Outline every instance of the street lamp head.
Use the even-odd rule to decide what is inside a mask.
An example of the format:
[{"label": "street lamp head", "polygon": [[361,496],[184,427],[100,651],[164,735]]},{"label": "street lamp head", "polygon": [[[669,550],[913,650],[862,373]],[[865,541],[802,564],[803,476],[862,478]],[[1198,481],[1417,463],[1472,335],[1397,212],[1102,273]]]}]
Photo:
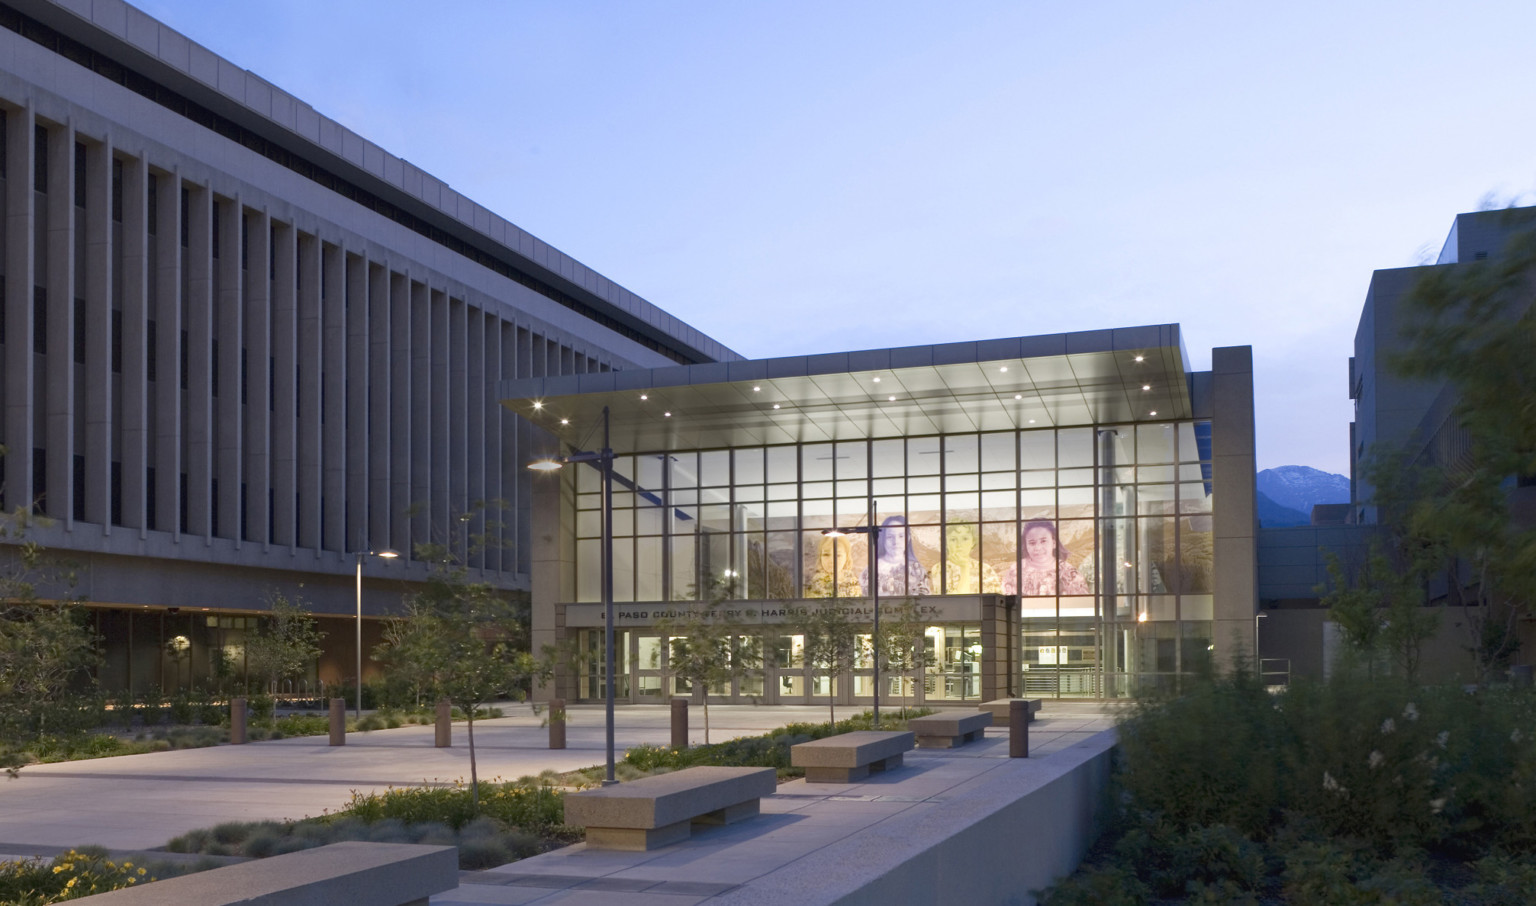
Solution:
[{"label": "street lamp head", "polygon": [[375,552],[375,556],[376,556],[386,559],[393,559],[398,557],[401,555],[392,549],[386,549]]},{"label": "street lamp head", "polygon": [[558,470],[563,467],[563,463],[556,459],[543,459],[532,462],[526,466],[530,470],[544,472],[550,472]]}]

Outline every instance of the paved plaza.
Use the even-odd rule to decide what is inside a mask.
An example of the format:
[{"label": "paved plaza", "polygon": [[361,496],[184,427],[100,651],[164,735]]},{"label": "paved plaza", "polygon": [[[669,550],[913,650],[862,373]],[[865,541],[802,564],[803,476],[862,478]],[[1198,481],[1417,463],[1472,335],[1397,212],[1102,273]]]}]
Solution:
[{"label": "paved plaza", "polygon": [[[158,848],[173,836],[226,821],[302,818],[343,807],[352,794],[396,786],[467,779],[469,771],[463,724],[454,724],[454,747],[435,749],[430,725],[349,735],[346,746],[329,747],[321,736],[26,767],[18,779],[0,782],[0,856],[49,855],[64,847],[94,843],[120,852]],[[847,838],[906,810],[932,808],[948,789],[1008,763],[1006,729],[992,728],[984,741],[953,751],[918,750],[907,757],[912,768],[854,785],[788,783],[763,803],[764,818],[696,835],[696,840],[650,853],[586,853],[584,844],[487,872],[466,874],[460,890],[434,897],[433,903],[647,902],[642,889],[663,882],[684,887],[654,891],[655,903],[683,904],[742,894],[749,882],[813,854],[826,840]],[[479,775],[486,780],[589,767],[603,761],[604,723],[601,705],[570,708],[566,750],[549,750],[543,720],[526,705],[509,705],[503,718],[476,722]],[[1050,702],[1031,728],[1031,762],[1084,742],[1113,726],[1113,710],[1094,703]],[[711,741],[758,734],[791,722],[826,720],[826,706],[715,706],[710,707]],[[666,706],[624,706],[617,709],[617,748],[670,741],[670,712]],[[677,850],[694,851],[701,845],[725,850],[701,862],[697,852],[678,865]],[[691,740],[703,742],[703,709],[691,708]]]}]

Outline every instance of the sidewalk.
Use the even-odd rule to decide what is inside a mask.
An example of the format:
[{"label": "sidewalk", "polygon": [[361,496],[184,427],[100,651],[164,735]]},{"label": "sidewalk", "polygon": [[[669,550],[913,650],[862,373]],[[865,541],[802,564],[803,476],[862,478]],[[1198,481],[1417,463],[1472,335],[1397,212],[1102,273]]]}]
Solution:
[{"label": "sidewalk", "polygon": [[[454,747],[434,749],[432,726],[417,726],[349,735],[346,746],[330,748],[321,736],[24,767],[18,780],[0,781],[0,858],[52,854],[65,847],[94,844],[118,851],[149,850],[180,834],[224,822],[300,818],[343,807],[353,793],[411,784],[467,780],[469,769],[463,724],[454,724]],[[604,757],[604,712],[600,705],[570,707],[566,750],[547,749],[547,730],[526,705],[505,706],[509,717],[476,722],[478,768],[481,779],[511,779],[548,770],[567,771],[603,763]],[[1108,708],[1097,704],[1049,702],[1031,729],[1032,760],[1078,743],[1114,724]],[[793,722],[826,720],[826,706],[714,706],[710,708],[712,741],[757,734]],[[666,706],[630,705],[616,709],[616,752],[640,743],[664,744],[670,741],[670,712]],[[968,747],[968,761],[1006,756],[1005,730],[992,729],[986,743]],[[440,902],[531,902],[526,899],[482,899],[493,885],[476,880]],[[693,707],[690,714],[691,741],[703,742],[703,708]],[[839,717],[856,713],[840,707]],[[529,859],[506,868],[531,865]]]}]

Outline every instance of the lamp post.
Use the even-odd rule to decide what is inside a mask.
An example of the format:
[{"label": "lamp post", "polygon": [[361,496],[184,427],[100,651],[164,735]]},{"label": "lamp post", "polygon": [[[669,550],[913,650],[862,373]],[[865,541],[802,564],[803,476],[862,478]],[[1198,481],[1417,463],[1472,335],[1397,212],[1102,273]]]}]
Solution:
[{"label": "lamp post", "polygon": [[389,549],[375,551],[359,549],[356,553],[356,684],[355,701],[355,716],[360,720],[363,681],[362,676],[362,571],[364,556],[375,556],[385,559],[392,559],[400,556],[396,551]]},{"label": "lamp post", "polygon": [[[870,537],[868,558],[872,593],[873,619],[872,653],[873,661],[873,725],[878,730],[880,723],[880,615],[879,547],[880,527],[877,520],[877,504],[872,497],[869,502],[868,525],[849,528],[836,528],[824,530],[823,535],[833,536],[859,534],[866,534]],[[836,575],[832,585],[836,590]]]},{"label": "lamp post", "polygon": [[606,754],[604,786],[615,784],[615,658],[613,580],[613,515],[612,496],[614,455],[610,445],[609,428],[609,409],[606,405],[602,411],[603,440],[601,450],[594,452],[582,452],[535,461],[527,466],[534,471],[552,471],[560,469],[565,463],[587,463],[600,471],[602,481],[601,596],[605,614],[604,642],[606,725]]},{"label": "lamp post", "polygon": [[1255,673],[1262,686],[1263,680],[1261,652],[1259,641],[1259,620],[1267,618],[1267,614],[1261,611],[1255,613],[1254,624],[1255,631],[1254,638],[1254,667]]}]

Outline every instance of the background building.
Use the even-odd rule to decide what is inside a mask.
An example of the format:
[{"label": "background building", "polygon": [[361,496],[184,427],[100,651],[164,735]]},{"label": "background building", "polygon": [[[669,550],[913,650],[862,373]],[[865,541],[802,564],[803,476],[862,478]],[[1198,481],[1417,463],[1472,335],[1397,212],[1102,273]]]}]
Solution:
[{"label": "background building", "polygon": [[[826,529],[868,526],[872,505],[884,534],[899,530],[911,543],[883,545],[882,604],[910,598],[923,607],[934,666],[905,692],[917,701],[985,700],[1015,693],[1054,697],[1115,697],[1239,655],[1251,659],[1255,608],[1255,479],[1251,350],[1247,346],[1214,349],[1212,371],[1192,373],[1177,324],[1033,337],[511,381],[500,387],[506,405],[557,437],[567,451],[601,447],[605,412],[615,454],[614,571],[617,700],[654,702],[685,691],[668,676],[667,632],[655,623],[692,607],[712,589],[732,588],[733,608],[765,652],[765,670],[710,693],[724,701],[806,702],[833,693],[849,704],[873,697],[873,665],[862,661],[832,689],[803,663],[802,614],[824,607],[845,607],[855,623],[869,622],[871,575],[867,534],[843,544],[822,534]],[[536,478],[535,507],[559,517],[541,522],[533,537],[533,627],[538,642],[572,639],[596,656],[602,651],[602,489],[598,471],[578,465]],[[572,700],[602,697],[601,655],[592,657],[584,675],[564,677],[557,692]],[[888,677],[887,702],[903,695],[901,679]]]},{"label": "background building", "polygon": [[[426,568],[409,557],[416,544],[485,533],[494,543],[470,558],[473,576],[509,588],[529,587],[529,480],[519,465],[532,448],[527,429],[492,393],[499,380],[732,360],[729,350],[282,91],[119,0],[0,2],[0,280],[0,399],[4,505],[47,514],[31,537],[74,562],[108,649],[101,686],[139,690],[201,681],[217,648],[239,659],[242,635],[272,589],[303,598],[321,614],[351,616],[356,552],[392,547],[406,559],[365,564],[368,614],[390,608]],[[351,623],[326,619],[327,649],[316,679],[347,680],[354,674]]]}]

